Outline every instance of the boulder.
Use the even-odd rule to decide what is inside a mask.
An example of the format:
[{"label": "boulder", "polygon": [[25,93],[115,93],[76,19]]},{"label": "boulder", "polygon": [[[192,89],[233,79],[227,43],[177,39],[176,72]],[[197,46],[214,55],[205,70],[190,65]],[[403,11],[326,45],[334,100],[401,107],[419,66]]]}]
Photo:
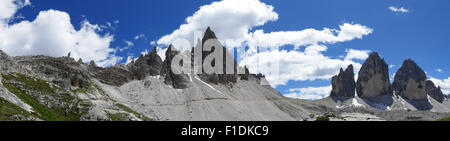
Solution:
[{"label": "boulder", "polygon": [[355,89],[356,85],[354,75],[353,65],[349,65],[345,71],[341,68],[339,74],[333,77],[332,80],[332,90],[330,96],[335,97],[354,97],[355,95]]},{"label": "boulder", "polygon": [[396,72],[392,86],[393,90],[394,90],[395,94],[399,95],[410,100],[425,100],[427,99],[426,88],[426,75],[424,71],[412,60],[408,59],[403,62],[403,64],[397,72]]},{"label": "boulder", "polygon": [[390,87],[389,69],[387,63],[382,59],[380,57],[377,52],[372,52],[369,57],[362,66],[359,72],[358,78],[356,84],[356,91],[358,96],[362,98],[366,98],[369,99],[385,95],[392,94],[392,91]]}]

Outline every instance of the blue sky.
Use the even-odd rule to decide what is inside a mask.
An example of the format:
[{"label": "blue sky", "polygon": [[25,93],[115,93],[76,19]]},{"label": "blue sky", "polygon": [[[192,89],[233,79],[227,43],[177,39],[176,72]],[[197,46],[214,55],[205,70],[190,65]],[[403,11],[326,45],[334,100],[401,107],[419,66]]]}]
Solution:
[{"label": "blue sky", "polygon": [[[427,73],[428,77],[430,77],[447,92],[450,90],[449,77],[450,68],[448,64],[450,48],[450,40],[448,36],[450,32],[450,1],[436,0],[353,0],[261,0],[260,2],[273,7],[273,11],[279,16],[275,19],[267,20],[261,25],[254,25],[247,31],[251,33],[257,30],[262,30],[266,33],[282,31],[300,31],[306,29],[322,30],[323,28],[338,29],[345,23],[361,25],[374,30],[370,33],[362,36],[363,37],[334,43],[318,43],[327,47],[326,51],[319,52],[330,59],[340,59],[347,54],[348,49],[377,51],[391,66],[390,73],[392,74],[400,67],[403,60],[411,58],[417,62]],[[186,18],[193,15],[202,6],[212,4],[212,0],[119,0],[58,0],[31,0],[31,5],[27,5],[17,9],[13,18],[9,18],[7,25],[13,25],[25,21],[34,21],[41,11],[52,9],[67,13],[70,17],[70,23],[78,30],[82,29],[83,24],[86,20],[93,25],[103,26],[102,30],[94,32],[103,37],[108,34],[113,38],[109,43],[109,48],[124,50],[120,51],[115,51],[114,56],[122,57],[118,62],[125,63],[129,56],[138,57],[141,52],[152,47],[151,42],[156,42],[164,36],[170,34],[186,23]],[[326,96],[326,94],[311,93],[307,94],[305,88],[303,93],[293,89],[312,87],[325,87],[330,85],[330,79],[323,79],[307,80],[290,80],[284,84],[276,85],[276,89],[282,93],[295,97],[314,99]],[[293,45],[284,45],[280,47],[288,51],[293,50]],[[388,7],[402,8],[407,11],[394,11]],[[354,63],[362,64],[364,59],[353,59]],[[300,47],[298,51],[302,53],[308,45]],[[142,34],[138,40],[134,38]],[[133,44],[129,48],[127,42]],[[304,71],[298,67],[299,72]],[[163,48],[165,44],[159,44]]]}]

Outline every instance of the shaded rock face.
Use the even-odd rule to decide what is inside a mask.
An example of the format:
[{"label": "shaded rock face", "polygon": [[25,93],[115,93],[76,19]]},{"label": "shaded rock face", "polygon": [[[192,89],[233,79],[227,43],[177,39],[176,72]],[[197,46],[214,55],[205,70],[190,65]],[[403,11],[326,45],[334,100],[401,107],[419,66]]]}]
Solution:
[{"label": "shaded rock face", "polygon": [[132,74],[128,71],[118,67],[111,67],[109,68],[99,68],[94,72],[93,73],[93,77],[97,78],[100,82],[111,85],[116,86],[120,86],[132,80],[133,79]]},{"label": "shaded rock face", "polygon": [[359,97],[366,98],[373,98],[384,95],[391,94],[392,94],[391,87],[390,89],[390,84],[389,71],[388,66],[384,60],[385,59],[381,59],[377,52],[373,52],[375,53],[371,53],[369,57],[362,66],[359,72],[358,78],[356,84],[356,88],[357,94]]},{"label": "shaded rock face", "polygon": [[162,68],[163,62],[161,58],[157,53],[157,49],[158,48],[154,47],[151,53],[144,55],[140,56],[136,61],[129,66],[129,69],[133,75],[134,79],[143,80],[146,76],[150,75],[151,76],[161,75],[160,74]]},{"label": "shaded rock face", "polygon": [[[178,89],[182,89],[187,88],[192,86],[192,84],[190,80],[191,79],[189,75],[185,74],[175,74],[172,69],[171,67],[172,61],[173,58],[180,53],[180,52],[175,49],[172,45],[170,45],[167,50],[165,56],[166,54],[166,58],[163,63],[161,73],[165,80],[164,81],[166,84],[171,85],[175,88]],[[182,62],[179,63],[182,64]]]},{"label": "shaded rock face", "polygon": [[241,76],[240,79],[243,80],[249,80],[249,74],[250,74],[248,69],[245,65],[244,68],[244,72],[245,70],[244,74],[239,75]]},{"label": "shaded rock face", "polygon": [[396,72],[394,80],[392,86],[396,94],[401,96],[410,100],[423,100],[427,99],[426,88],[426,75],[424,71],[412,60],[408,59],[403,62],[403,64],[400,69]]},{"label": "shaded rock face", "polygon": [[332,90],[330,96],[335,97],[354,97],[355,95],[355,89],[356,85],[354,77],[354,73],[353,66],[351,65],[349,65],[345,71],[341,68],[340,71],[340,73],[332,78]]},{"label": "shaded rock face", "polygon": [[[233,59],[234,63],[233,70],[234,70],[234,74],[226,74],[225,75],[227,69],[226,62],[226,58],[234,58],[228,51],[225,47],[222,47],[223,53],[223,72],[224,74],[206,74],[203,69],[203,73],[199,75],[200,78],[205,81],[210,83],[217,84],[221,84],[236,83],[237,81],[237,64],[236,60]],[[202,42],[203,46],[205,42],[210,39],[217,39],[216,35],[215,34],[211,29],[212,28],[208,27],[205,32],[204,36],[202,40]],[[211,51],[203,51],[203,47],[201,50],[202,50],[202,62],[204,61],[207,56],[214,52],[215,49],[220,49],[217,47],[212,47]],[[214,67],[216,63],[215,60],[210,63]]]},{"label": "shaded rock face", "polygon": [[426,93],[431,97],[437,101],[442,103],[444,100],[446,96],[443,94],[440,87],[436,87],[434,83],[432,81],[428,80],[427,82],[426,80]]},{"label": "shaded rock face", "polygon": [[30,66],[31,70],[32,70],[47,80],[52,82],[61,87],[69,89],[71,87],[88,88],[90,83],[89,80],[89,73],[84,69],[82,65],[77,62],[72,58],[66,57],[60,57],[56,58],[45,56],[23,56],[14,58],[18,61],[16,62],[21,65]]},{"label": "shaded rock face", "polygon": [[16,67],[16,65],[10,56],[9,56],[1,50],[0,51],[0,72],[2,72],[8,70],[9,70]]}]

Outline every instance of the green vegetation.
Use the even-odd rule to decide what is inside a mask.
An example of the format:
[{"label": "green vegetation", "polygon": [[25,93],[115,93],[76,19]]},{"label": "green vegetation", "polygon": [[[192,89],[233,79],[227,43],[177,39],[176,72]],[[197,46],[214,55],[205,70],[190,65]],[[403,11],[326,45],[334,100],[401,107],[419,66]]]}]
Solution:
[{"label": "green vegetation", "polygon": [[205,100],[228,100],[228,98],[205,98]]},{"label": "green vegetation", "polygon": [[450,116],[448,117],[447,117],[437,120],[438,121],[450,121]]},{"label": "green vegetation", "polygon": [[316,118],[316,121],[329,121],[330,120],[329,117],[325,116],[320,116]]},{"label": "green vegetation", "polygon": [[125,113],[117,113],[113,114],[109,112],[105,111],[107,114],[108,118],[112,121],[127,121],[128,119],[127,114]]},{"label": "green vegetation", "polygon": [[87,93],[89,92],[85,89],[79,88],[75,88],[77,89],[70,90],[74,93]]},{"label": "green vegetation", "polygon": [[140,118],[145,121],[151,121],[153,120],[139,113],[124,105],[117,103],[116,106],[125,111],[129,113],[131,113],[135,115],[136,117]]},{"label": "green vegetation", "polygon": [[26,120],[32,117],[36,117],[30,113],[26,111],[20,107],[0,97],[0,120],[2,121],[6,120],[11,121],[19,120],[23,120],[24,119],[19,119],[12,117],[15,116],[19,116],[26,119],[24,120]]},{"label": "green vegetation", "polygon": [[[29,77],[23,74],[16,73],[12,74],[2,75],[4,79],[3,85],[11,92],[13,93],[23,101],[32,107],[36,113],[35,114],[42,119],[52,121],[78,121],[83,113],[78,111],[78,104],[81,100],[75,97],[70,95],[67,91],[62,88],[55,86],[50,86],[46,81],[35,78]],[[64,106],[56,106],[48,107],[37,100],[37,98],[42,98],[47,101],[51,99],[57,102],[51,101],[53,103],[58,103]],[[35,94],[37,95],[32,95],[32,93]]]}]

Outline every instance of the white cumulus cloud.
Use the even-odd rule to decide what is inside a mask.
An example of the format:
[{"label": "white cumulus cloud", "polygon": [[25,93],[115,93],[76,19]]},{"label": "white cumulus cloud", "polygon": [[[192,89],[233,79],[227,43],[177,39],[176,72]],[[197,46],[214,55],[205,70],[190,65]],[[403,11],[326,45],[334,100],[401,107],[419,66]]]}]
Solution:
[{"label": "white cumulus cloud", "polygon": [[330,86],[318,87],[317,87],[297,88],[288,90],[288,94],[285,94],[284,96],[292,98],[303,99],[307,99],[312,100],[321,99],[326,97],[329,96],[332,88],[331,84]]},{"label": "white cumulus cloud", "polygon": [[280,85],[285,85],[289,81],[306,81],[323,80],[327,80],[338,73],[341,68],[347,68],[348,65],[353,64],[355,71],[359,70],[362,65],[351,60],[341,59],[334,59],[320,53],[323,51],[326,51],[327,47],[322,45],[313,45],[307,47],[304,52],[292,50],[291,51],[283,50],[275,50],[271,51],[261,52],[257,54],[245,57],[240,64],[248,66],[249,70],[253,73],[261,73],[266,75],[266,78],[273,87]]},{"label": "white cumulus cloud", "polygon": [[168,35],[164,36],[158,40],[158,44],[168,45],[179,38],[183,38],[191,42],[191,47],[194,42],[194,32],[199,31],[204,31],[209,25],[215,31],[218,37],[225,45],[230,47],[235,46],[240,46],[241,43],[251,38],[249,32],[252,27],[264,25],[266,22],[278,20],[278,14],[273,11],[273,7],[257,0],[223,0],[218,2],[214,2],[208,5],[203,6],[191,16],[186,18],[186,23],[179,26],[179,28]]},{"label": "white cumulus cloud", "polygon": [[374,30],[368,27],[358,24],[343,23],[345,24],[340,25],[338,29],[333,29],[325,28],[321,30],[311,29],[307,29],[296,31],[280,31],[276,32],[266,33],[262,30],[257,30],[252,34],[252,38],[249,42],[249,46],[254,47],[252,46],[261,47],[274,48],[287,45],[302,46],[321,43],[332,43],[349,41],[355,39],[361,39],[365,35],[371,34]]},{"label": "white cumulus cloud", "polygon": [[31,4],[29,0],[1,0],[0,3],[0,20],[3,20],[11,18],[15,14],[17,10],[23,7]]},{"label": "white cumulus cloud", "polygon": [[[91,24],[86,20],[82,22],[79,30],[76,30],[71,23],[69,14],[68,13],[56,10],[47,10],[39,13],[34,21],[29,21],[25,20],[14,24],[7,24],[7,22],[0,22],[0,49],[13,56],[32,55],[46,55],[58,57],[60,56],[64,56],[69,52],[71,52],[71,56],[76,59],[81,58],[85,61],[94,60],[99,66],[110,66],[121,60],[122,58],[114,55],[115,51],[114,49],[110,48],[110,44],[113,40],[113,36],[107,33],[101,36],[99,32],[103,30],[99,25]],[[21,3],[14,3],[17,1],[10,1],[18,7],[20,7]],[[0,11],[5,11],[4,7],[0,7]],[[13,16],[10,13],[9,16]]]},{"label": "white cumulus cloud", "polygon": [[372,51],[368,50],[360,50],[352,49],[348,49],[346,50],[347,54],[345,58],[346,60],[350,60],[354,59],[363,60],[367,59],[369,57],[369,53]]},{"label": "white cumulus cloud", "polygon": [[403,7],[399,7],[392,6],[388,7],[389,10],[393,12],[400,13],[408,13],[409,11],[409,10]]}]

